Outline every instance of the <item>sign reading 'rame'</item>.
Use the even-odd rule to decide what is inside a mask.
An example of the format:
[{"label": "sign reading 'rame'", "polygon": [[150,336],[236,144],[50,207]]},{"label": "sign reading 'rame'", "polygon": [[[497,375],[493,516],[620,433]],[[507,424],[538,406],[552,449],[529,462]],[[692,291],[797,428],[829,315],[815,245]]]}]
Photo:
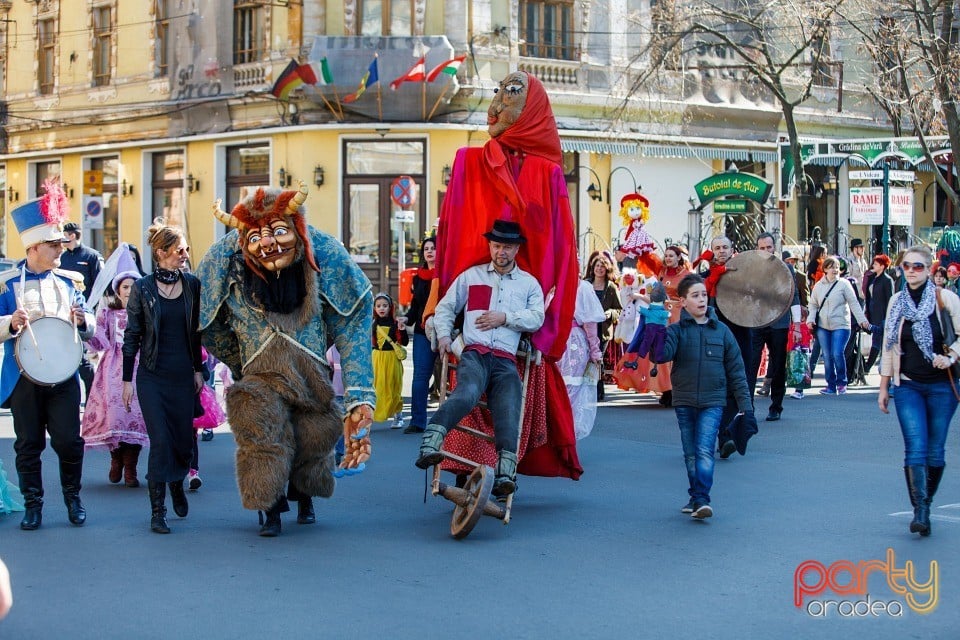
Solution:
[{"label": "sign reading 'rame'", "polygon": [[732,196],[751,200],[761,205],[766,202],[773,185],[757,175],[743,172],[724,172],[709,177],[696,184],[694,188],[700,203],[698,209],[702,209],[705,205],[718,199]]}]

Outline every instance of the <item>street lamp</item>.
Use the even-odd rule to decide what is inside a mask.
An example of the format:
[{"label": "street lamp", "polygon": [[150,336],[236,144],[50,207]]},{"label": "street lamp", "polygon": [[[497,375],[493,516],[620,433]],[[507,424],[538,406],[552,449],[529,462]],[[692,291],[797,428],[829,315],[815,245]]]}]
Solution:
[{"label": "street lamp", "polygon": [[611,186],[611,180],[614,173],[621,170],[626,171],[631,177],[633,184],[633,189],[632,193],[638,193],[642,186],[638,184],[635,176],[629,168],[623,165],[613,168],[608,176],[607,185],[608,202],[612,212],[613,200]]},{"label": "street lamp", "polygon": [[586,190],[587,193],[592,200],[597,201],[602,201],[602,191],[600,185],[600,179],[597,173],[590,167],[583,165],[579,165],[578,169],[585,169],[591,172],[596,179],[596,185],[592,180]]}]

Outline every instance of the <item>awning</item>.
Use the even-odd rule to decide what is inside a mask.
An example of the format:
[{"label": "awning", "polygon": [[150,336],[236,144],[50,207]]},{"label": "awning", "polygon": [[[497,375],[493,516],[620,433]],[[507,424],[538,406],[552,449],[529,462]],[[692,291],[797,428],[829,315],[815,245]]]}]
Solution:
[{"label": "awning", "polygon": [[561,149],[565,152],[586,152],[613,155],[635,155],[639,146],[637,143],[625,142],[619,142],[565,138],[561,137]]},{"label": "awning", "polygon": [[776,162],[778,159],[776,151],[768,151],[744,149],[734,149],[713,147],[651,145],[640,145],[638,153],[642,156],[650,158],[690,158],[713,159],[725,159],[739,161],[766,162]]}]

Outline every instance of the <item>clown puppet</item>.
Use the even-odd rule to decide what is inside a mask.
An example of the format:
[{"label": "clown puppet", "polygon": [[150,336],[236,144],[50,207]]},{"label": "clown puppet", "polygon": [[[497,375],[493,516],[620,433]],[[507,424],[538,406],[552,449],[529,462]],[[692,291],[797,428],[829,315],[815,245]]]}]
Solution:
[{"label": "clown puppet", "polygon": [[[237,443],[237,478],[243,506],[263,512],[260,535],[271,537],[281,533],[280,513],[288,510],[287,498],[298,501],[298,524],[315,522],[311,496],[330,497],[334,489],[334,448],[342,432],[347,448],[341,467],[357,471],[371,455],[369,432],[375,400],[369,343],[373,303],[370,283],[338,240],[307,225],[303,205],[308,191],[301,181],[298,190],[259,189],[235,206],[230,215],[220,210],[218,200],[213,214],[232,231],[215,243],[197,268],[202,287],[200,324],[206,348],[229,367],[236,382],[226,392],[227,415]],[[328,338],[341,354],[344,388],[343,407],[336,402],[326,357]]]}]

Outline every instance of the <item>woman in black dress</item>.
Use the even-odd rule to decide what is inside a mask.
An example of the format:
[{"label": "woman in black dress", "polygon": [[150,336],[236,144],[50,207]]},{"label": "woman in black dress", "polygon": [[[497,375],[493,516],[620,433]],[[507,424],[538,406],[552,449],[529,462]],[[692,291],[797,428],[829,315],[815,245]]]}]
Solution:
[{"label": "woman in black dress", "polygon": [[124,335],[123,354],[123,401],[128,408],[134,393],[132,381],[135,358],[140,353],[136,390],[150,440],[147,476],[152,510],[151,529],[157,533],[170,533],[166,522],[165,493],[169,484],[174,513],[185,518],[189,508],[182,483],[189,470],[193,452],[193,423],[195,399],[203,385],[199,324],[200,284],[197,278],[183,271],[189,257],[189,250],[182,230],[165,224],[159,217],[148,230],[148,242],[151,247],[155,268],[153,273],[137,281],[132,289],[127,308],[128,324]]}]

